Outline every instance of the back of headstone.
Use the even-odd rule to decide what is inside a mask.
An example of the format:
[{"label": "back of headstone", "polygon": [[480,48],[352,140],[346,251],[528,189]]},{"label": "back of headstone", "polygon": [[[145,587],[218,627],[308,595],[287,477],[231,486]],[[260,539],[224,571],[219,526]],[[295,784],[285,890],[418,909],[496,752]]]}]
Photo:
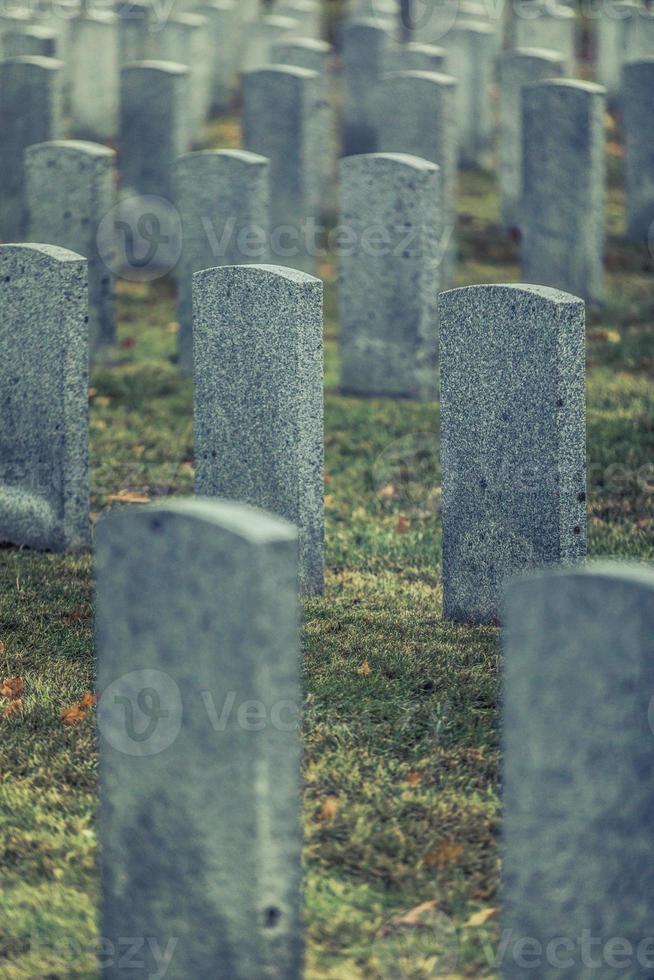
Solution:
[{"label": "back of headstone", "polygon": [[104,978],[132,977],[133,963],[128,951],[137,943],[144,976],[165,976],[170,980],[300,980],[302,959],[300,912],[301,871],[298,620],[296,531],[289,523],[238,503],[194,499],[113,514],[97,528],[97,652],[99,673],[100,791],[99,826],[102,856],[102,962]]},{"label": "back of headstone", "polygon": [[643,979],[654,976],[654,863],[652,859],[652,827],[654,805],[654,571],[645,567],[601,563],[582,570],[544,573],[512,582],[505,603],[504,754],[504,851],[502,976],[507,980],[536,976],[541,980],[576,980],[587,977]]}]

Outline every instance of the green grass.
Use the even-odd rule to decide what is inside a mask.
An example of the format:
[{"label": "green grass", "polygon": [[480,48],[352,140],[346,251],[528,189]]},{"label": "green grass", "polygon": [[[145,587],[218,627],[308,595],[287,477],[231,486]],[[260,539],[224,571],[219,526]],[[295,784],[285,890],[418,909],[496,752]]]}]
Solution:
[{"label": "green grass", "polygon": [[[378,977],[495,976],[490,950],[498,932],[498,916],[475,926],[476,913],[497,907],[499,806],[498,787],[498,634],[494,628],[462,628],[443,621],[441,613],[438,406],[341,397],[337,390],[338,364],[334,266],[327,260],[320,270],[326,281],[326,505],[327,588],[325,598],[306,603],[304,630],[307,977],[343,980]],[[92,557],[60,557],[6,548],[0,552],[2,676],[20,675],[25,683],[24,713],[0,720],[0,975],[8,980],[98,977],[93,951],[97,936],[97,844],[93,826],[96,762],[93,717],[75,728],[63,727],[59,712],[93,689]],[[606,307],[589,322],[588,361],[589,542],[591,555],[654,560],[654,369],[652,261],[645,251],[627,247],[619,238],[623,220],[621,193],[612,185],[609,203],[609,293]],[[192,492],[192,391],[173,365],[176,343],[172,286],[165,281],[146,285],[122,283],[119,290],[120,342],[109,361],[93,371],[91,409],[92,512],[103,513],[121,490],[154,497]],[[461,283],[518,280],[517,246],[498,230],[494,183],[487,174],[465,174],[460,199]],[[433,903],[424,932],[409,932],[393,921],[424,901]],[[404,482],[399,459],[411,450],[420,456],[413,482]],[[211,138],[234,144],[233,125],[219,124]],[[409,964],[402,951],[407,936],[422,947],[410,946]]]}]

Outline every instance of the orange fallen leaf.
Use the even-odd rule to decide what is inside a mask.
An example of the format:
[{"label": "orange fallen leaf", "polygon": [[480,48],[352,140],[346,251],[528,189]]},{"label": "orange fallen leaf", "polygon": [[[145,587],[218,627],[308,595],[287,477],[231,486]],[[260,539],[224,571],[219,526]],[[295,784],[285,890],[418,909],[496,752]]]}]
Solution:
[{"label": "orange fallen leaf", "polygon": [[5,650],[5,645],[3,641],[0,641],[0,655],[4,654]]},{"label": "orange fallen leaf", "polygon": [[415,786],[419,785],[422,781],[422,775],[417,772],[411,772],[407,777],[407,783],[411,786]]},{"label": "orange fallen leaf", "polygon": [[423,859],[425,866],[433,868],[442,869],[455,862],[464,853],[464,846],[449,839],[441,842],[434,852],[427,853]]},{"label": "orange fallen leaf", "polygon": [[464,924],[464,928],[478,927],[483,925],[498,913],[499,909],[497,908],[486,908],[474,913]]},{"label": "orange fallen leaf", "polygon": [[21,698],[24,691],[24,684],[21,677],[17,676],[16,677],[4,679],[0,688],[0,697],[4,698],[11,701],[16,700]]},{"label": "orange fallen leaf", "polygon": [[364,676],[368,676],[372,671],[372,670],[367,659],[366,658],[357,670],[357,674]]},{"label": "orange fallen leaf", "polygon": [[4,708],[2,713],[5,718],[11,717],[13,715],[22,712],[23,708],[23,703],[22,699],[18,698],[10,701],[8,705]]},{"label": "orange fallen leaf", "polygon": [[66,709],[62,709],[61,714],[61,718],[64,725],[71,726],[80,722],[87,718],[87,712],[78,704]]},{"label": "orange fallen leaf", "polygon": [[329,508],[333,506],[333,501],[334,499],[332,495],[329,494],[324,496],[324,504],[325,508]]},{"label": "orange fallen leaf", "polygon": [[85,692],[82,699],[79,703],[79,707],[88,707],[96,703],[96,697],[89,692]]},{"label": "orange fallen leaf", "polygon": [[126,490],[122,490],[117,493],[109,495],[106,500],[113,502],[132,503],[149,503],[151,499],[147,494]]},{"label": "orange fallen leaf", "polygon": [[439,904],[436,900],[433,900],[424,902],[405,913],[392,919],[382,927],[379,933],[381,937],[391,934],[397,929],[407,927],[414,928],[420,925],[420,920],[425,913],[437,908]]},{"label": "orange fallen leaf", "polygon": [[407,533],[410,528],[410,521],[403,515],[401,514],[395,527],[395,532],[399,534]]},{"label": "orange fallen leaf", "polygon": [[339,802],[337,798],[333,796],[327,796],[324,801],[318,818],[322,821],[326,821],[334,818],[338,811]]}]

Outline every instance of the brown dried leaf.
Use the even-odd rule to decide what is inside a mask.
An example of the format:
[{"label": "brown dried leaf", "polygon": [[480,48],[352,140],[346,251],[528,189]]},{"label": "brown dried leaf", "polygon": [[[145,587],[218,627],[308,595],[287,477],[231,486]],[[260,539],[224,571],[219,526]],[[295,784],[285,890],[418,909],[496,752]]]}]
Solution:
[{"label": "brown dried leaf", "polygon": [[493,917],[499,912],[499,908],[486,908],[474,913],[464,924],[464,928],[480,927]]},{"label": "brown dried leaf", "polygon": [[366,658],[357,670],[357,674],[364,676],[368,676],[372,672],[372,668],[371,668],[367,659]]},{"label": "brown dried leaf", "polygon": [[0,688],[0,697],[11,701],[16,700],[21,698],[24,692],[24,684],[21,677],[18,676],[4,679]]},{"label": "brown dried leaf", "polygon": [[333,819],[338,812],[339,802],[337,798],[333,796],[327,796],[324,801],[319,816],[319,821],[325,821]]},{"label": "brown dried leaf", "polygon": [[405,516],[401,514],[395,527],[395,532],[399,534],[407,533],[410,528],[410,522]]}]

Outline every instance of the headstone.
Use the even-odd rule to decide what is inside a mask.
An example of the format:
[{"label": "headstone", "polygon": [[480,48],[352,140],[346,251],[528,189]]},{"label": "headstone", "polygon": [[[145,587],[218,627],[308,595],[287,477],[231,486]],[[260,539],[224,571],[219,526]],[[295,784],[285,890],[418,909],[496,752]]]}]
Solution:
[{"label": "headstone", "polygon": [[405,44],[397,44],[390,48],[387,67],[387,71],[418,71],[438,73],[447,73],[447,51],[445,47],[415,42],[410,42]]},{"label": "headstone", "polygon": [[457,151],[457,118],[456,81],[449,76],[421,71],[407,71],[390,74],[381,83],[380,92],[384,107],[379,126],[380,149],[384,152],[407,153],[430,161],[438,165],[440,172],[440,192],[442,219],[440,248],[441,262],[441,286],[452,286],[456,253]]},{"label": "headstone", "polygon": [[523,280],[563,289],[594,303],[601,303],[603,295],[604,200],[605,194],[605,89],[592,83],[563,79],[534,83],[523,87],[522,148],[523,174],[523,200],[521,208],[521,226],[522,238],[521,259]]},{"label": "headstone", "polygon": [[654,56],[646,60],[630,63],[624,66],[621,106],[622,110],[622,122],[625,146],[626,184],[627,235],[631,240],[640,244],[649,244],[654,247],[654,132],[651,124],[654,114]]},{"label": "headstone", "polygon": [[499,619],[503,584],[514,574],[543,566],[576,564],[584,559],[586,536],[586,493],[584,304],[580,299],[549,288],[527,285],[480,285],[449,291],[440,295],[441,441],[444,617],[463,623],[493,623]]},{"label": "headstone", "polygon": [[100,765],[101,917],[103,978],[111,980],[133,975],[132,951],[144,976],[166,976],[167,980],[218,977],[250,978],[277,977],[300,980],[302,968],[301,883],[301,753],[297,722],[300,704],[296,532],[288,523],[248,507],[224,501],[179,500],[143,509],[126,508],[102,521],[97,527],[97,644],[99,704]]},{"label": "headstone", "polygon": [[320,81],[316,72],[293,66],[272,66],[246,73],[243,77],[243,140],[245,148],[270,159],[271,205],[271,256],[280,263],[310,270],[315,266],[315,256],[311,254],[307,225],[319,213],[322,170],[320,119]]},{"label": "headstone", "polygon": [[70,66],[72,110],[74,130],[79,134],[102,140],[115,138],[118,124],[119,82],[119,21],[117,15],[104,10],[102,13],[85,13],[71,20],[69,31]]},{"label": "headstone", "polygon": [[576,62],[576,46],[577,26],[575,10],[568,6],[547,0],[541,3],[537,0],[532,4],[521,4],[515,21],[517,47],[538,47],[558,52],[564,57],[565,74],[570,77],[575,74]]},{"label": "headstone", "polygon": [[211,109],[220,112],[225,112],[230,108],[235,94],[239,61],[240,25],[236,3],[232,0],[211,0],[211,2],[199,6],[196,12],[206,18],[208,28],[210,45],[210,63]]},{"label": "headstone", "polygon": [[89,344],[92,353],[115,342],[115,311],[112,273],[100,259],[97,242],[98,226],[115,204],[115,152],[107,147],[92,143],[73,141],[55,141],[29,146],[25,154],[26,186],[26,204],[29,217],[28,236],[29,241],[58,245],[85,256],[88,264],[89,310]]},{"label": "headstone", "polygon": [[179,334],[179,364],[185,371],[193,372],[193,342],[192,277],[195,272],[212,267],[265,262],[268,258],[270,237],[270,204],[269,163],[266,158],[246,151],[236,150],[211,151],[207,150],[181,156],[175,165],[176,203],[182,221],[182,250],[177,286]]},{"label": "headstone", "polygon": [[601,6],[598,11],[596,25],[596,72],[598,82],[606,88],[609,99],[614,103],[619,95],[621,85],[622,67],[625,59],[629,21],[638,15],[639,6],[631,0],[616,0],[613,3]]},{"label": "headstone", "polygon": [[194,275],[194,321],[196,493],[208,496],[218,496],[260,506],[293,522],[299,528],[300,588],[306,596],[323,593],[323,416],[322,283],[317,279],[286,268],[266,266],[230,266],[202,271]]},{"label": "headstone", "polygon": [[498,170],[500,191],[502,224],[508,229],[519,227],[519,214],[522,195],[522,92],[525,84],[562,76],[564,72],[564,60],[562,55],[556,52],[533,48],[522,48],[502,53],[498,61],[498,71],[500,106],[500,126],[498,144],[499,163]]},{"label": "headstone", "polygon": [[293,18],[271,15],[266,15],[247,26],[243,68],[245,72],[259,69],[271,63],[271,53],[272,45],[281,40],[288,40],[299,35],[299,23]]},{"label": "headstone", "polygon": [[457,80],[457,117],[459,121],[458,145],[460,163],[464,166],[488,167],[490,162],[490,149],[492,128],[491,104],[490,99],[494,60],[494,35],[490,26],[485,22],[468,21],[454,26],[442,40],[448,52],[448,63],[451,73]]},{"label": "headstone", "polygon": [[341,203],[340,224],[347,236],[341,260],[340,279],[341,351],[341,385],[345,391],[363,395],[411,398],[426,401],[436,398],[438,332],[437,313],[440,267],[441,211],[438,167],[429,161],[403,154],[384,153],[345,158],[341,163]]},{"label": "headstone", "polygon": [[24,26],[21,30],[7,31],[2,40],[3,57],[7,59],[22,56],[33,56],[53,58],[57,56],[57,38],[55,33],[48,28],[38,25]]},{"label": "headstone", "polygon": [[183,65],[167,62],[154,62],[150,61],[124,67],[121,72],[120,142],[119,160],[124,186],[139,194],[160,196],[171,203],[174,197],[173,176],[173,165],[178,156],[188,151],[191,140],[188,112],[188,70]]},{"label": "headstone", "polygon": [[0,343],[3,354],[0,360],[0,388],[3,392],[0,433],[0,542],[33,548],[72,552],[89,545],[88,418],[88,347],[86,262],[80,256],[61,248],[45,245],[9,245],[0,247]]},{"label": "headstone", "polygon": [[201,140],[210,109],[212,85],[212,57],[219,58],[219,52],[211,51],[207,19],[194,13],[183,13],[168,19],[156,36],[156,50],[158,59],[187,66],[189,74],[189,101],[186,110],[190,117],[190,127],[193,140]]},{"label": "headstone", "polygon": [[138,3],[129,1],[129,3],[120,2],[116,11],[119,18],[119,67],[146,60],[151,52],[149,42],[154,26],[154,15],[153,8],[150,3]]},{"label": "headstone", "polygon": [[624,62],[630,62],[640,60],[654,56],[654,13],[649,6],[639,5],[635,16],[626,20],[625,51]]},{"label": "headstone", "polygon": [[321,11],[320,4],[314,0],[277,0],[274,6],[275,14],[297,20],[297,37],[320,39],[321,31]]},{"label": "headstone", "polygon": [[379,84],[388,63],[391,35],[373,19],[352,20],[343,27],[343,154],[350,155],[372,153],[378,150],[378,125],[382,107],[379,95]]},{"label": "headstone", "polygon": [[609,563],[562,573],[545,573],[514,582],[507,595],[504,670],[504,788],[503,933],[503,978],[521,980],[528,974],[548,980],[597,976],[605,980],[649,980],[654,966],[654,873],[651,860],[651,836],[654,789],[650,776],[654,763],[653,711],[654,671],[654,574],[650,568]]},{"label": "headstone", "polygon": [[26,232],[26,217],[24,197],[24,150],[31,144],[58,138],[62,133],[61,81],[60,77],[61,63],[53,59],[23,56],[0,62],[0,173],[0,238],[6,241],[20,241]]},{"label": "headstone", "polygon": [[316,125],[321,145],[317,152],[318,160],[323,176],[323,184],[321,190],[322,198],[327,192],[328,186],[335,176],[337,149],[336,120],[331,98],[331,85],[330,68],[331,48],[328,43],[310,38],[299,38],[288,41],[278,42],[272,46],[271,55],[274,64],[293,65],[317,72],[320,91],[318,104],[315,111],[318,116]]},{"label": "headstone", "polygon": [[7,34],[27,29],[32,25],[33,19],[29,9],[19,7],[14,9],[4,9],[0,14],[0,40]]}]

